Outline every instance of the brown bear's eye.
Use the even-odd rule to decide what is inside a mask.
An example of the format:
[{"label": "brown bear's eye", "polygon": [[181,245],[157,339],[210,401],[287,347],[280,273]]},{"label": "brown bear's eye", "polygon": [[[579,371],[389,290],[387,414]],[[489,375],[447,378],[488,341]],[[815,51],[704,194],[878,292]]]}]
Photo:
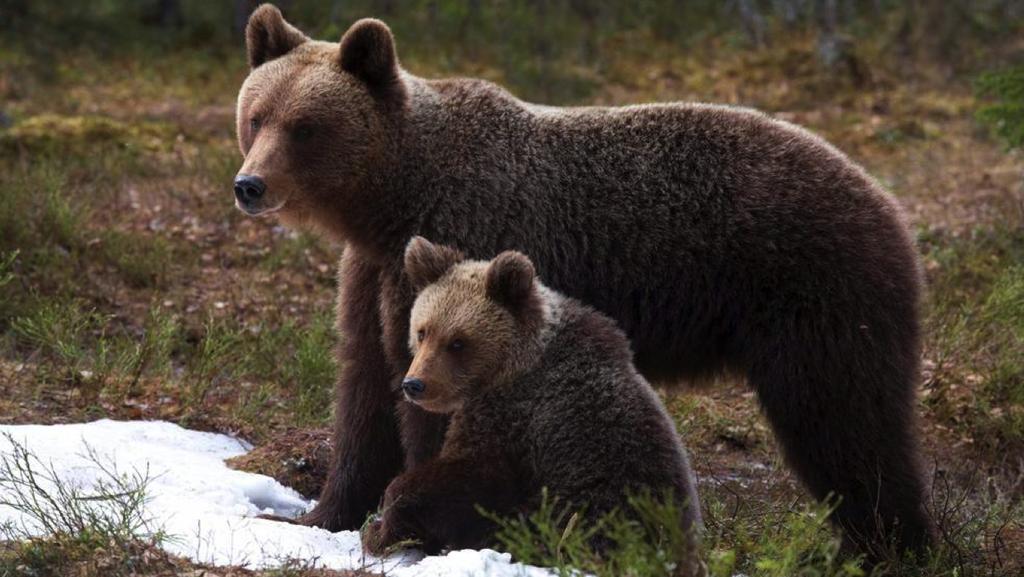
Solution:
[{"label": "brown bear's eye", "polygon": [[312,136],[314,132],[314,128],[312,126],[305,124],[296,126],[293,130],[293,138],[298,141],[303,141],[308,140]]},{"label": "brown bear's eye", "polygon": [[250,129],[252,133],[257,133],[260,127],[260,120],[257,118],[252,118],[250,121]]},{"label": "brown bear's eye", "polygon": [[454,352],[458,352],[464,349],[464,342],[460,339],[455,339],[450,342],[448,347],[450,351]]},{"label": "brown bear's eye", "polygon": [[423,341],[425,337],[425,333],[423,330],[419,330],[418,332],[417,330],[417,339],[418,343]]}]

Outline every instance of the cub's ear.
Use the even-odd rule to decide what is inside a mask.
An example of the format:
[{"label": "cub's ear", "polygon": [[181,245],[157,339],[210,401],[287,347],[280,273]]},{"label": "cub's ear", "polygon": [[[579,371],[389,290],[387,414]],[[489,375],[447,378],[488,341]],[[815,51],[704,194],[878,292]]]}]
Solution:
[{"label": "cub's ear", "polygon": [[389,87],[398,81],[399,67],[393,36],[386,23],[376,19],[365,18],[354,23],[343,36],[340,43],[339,61],[341,69],[355,76],[364,82],[373,90],[381,90]]},{"label": "cub's ear", "polygon": [[404,257],[404,270],[414,287],[418,291],[437,281],[454,265],[464,260],[462,253],[450,247],[434,244],[422,237],[414,236],[407,245]]},{"label": "cub's ear", "polygon": [[517,310],[528,301],[533,293],[534,282],[536,275],[534,266],[528,257],[516,251],[505,251],[497,256],[487,268],[485,284],[488,296],[492,299],[513,310]]},{"label": "cub's ear", "polygon": [[255,68],[268,61],[273,60],[286,54],[309,39],[302,32],[285,21],[279,9],[271,4],[263,4],[254,11],[249,18],[246,30],[246,43],[250,68]]}]

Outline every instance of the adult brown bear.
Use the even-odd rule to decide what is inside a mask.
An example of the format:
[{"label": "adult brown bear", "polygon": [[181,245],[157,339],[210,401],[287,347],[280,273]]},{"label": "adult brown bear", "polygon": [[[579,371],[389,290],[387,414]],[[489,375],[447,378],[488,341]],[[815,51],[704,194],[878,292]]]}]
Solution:
[{"label": "adult brown bear", "polygon": [[390,29],[377,20],[359,20],[338,43],[313,41],[284,21],[278,9],[265,4],[251,16],[246,34],[251,72],[240,91],[237,112],[238,140],[245,159],[234,186],[238,207],[253,216],[276,212],[287,224],[313,227],[346,244],[339,271],[338,327],[341,334],[334,461],[317,508],[299,521],[333,530],[358,528],[378,503],[391,478],[437,452],[447,421],[399,401],[398,385],[410,362],[406,338],[414,292],[402,271],[403,247],[417,233],[481,259],[511,248],[529,254],[547,284],[612,316],[631,338],[638,368],[651,380],[670,381],[728,370],[746,374],[794,470],[818,500],[833,493],[842,499],[833,517],[862,548],[881,548],[891,539],[916,550],[930,543],[932,528],[923,505],[924,486],[915,438],[914,397],[918,374],[920,272],[914,246],[896,203],[864,171],[827,143],[799,128],[750,110],[698,104],[672,104],[601,108],[555,108],[524,103],[493,84],[476,79],[425,80],[400,69]]}]

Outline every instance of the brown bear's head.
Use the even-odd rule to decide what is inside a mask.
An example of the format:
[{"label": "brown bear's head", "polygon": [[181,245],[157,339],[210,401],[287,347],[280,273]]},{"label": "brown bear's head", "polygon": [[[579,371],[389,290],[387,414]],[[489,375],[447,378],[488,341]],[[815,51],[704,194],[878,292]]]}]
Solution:
[{"label": "brown bear's head", "polygon": [[405,100],[393,38],[385,23],[367,18],[353,24],[338,43],[313,41],[283,19],[280,10],[269,4],[260,6],[249,18],[246,35],[250,73],[239,93],[237,108],[237,135],[244,162],[235,180],[236,205],[249,215],[279,214],[286,223],[297,226],[310,224],[344,236],[336,216],[328,213],[323,206],[338,206],[343,211],[366,177],[375,157],[380,156],[386,148],[385,117]]},{"label": "brown bear's head", "polygon": [[459,252],[447,247],[435,245],[419,236],[408,243],[405,254],[405,272],[414,287],[420,291],[412,310],[410,325],[410,347],[414,358],[402,385],[407,399],[428,411],[445,413],[457,410],[468,395],[483,388],[504,383],[535,363],[540,353],[542,329],[544,325],[544,294],[531,261],[523,254],[513,251],[504,252],[489,262],[465,260]]}]

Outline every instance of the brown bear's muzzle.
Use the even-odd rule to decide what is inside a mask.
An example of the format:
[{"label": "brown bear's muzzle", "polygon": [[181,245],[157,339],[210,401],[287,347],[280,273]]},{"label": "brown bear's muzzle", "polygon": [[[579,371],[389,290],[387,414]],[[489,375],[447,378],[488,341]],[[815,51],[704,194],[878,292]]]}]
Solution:
[{"label": "brown bear's muzzle", "polygon": [[234,192],[239,208],[251,215],[259,214],[262,210],[261,203],[263,196],[266,191],[266,184],[260,177],[252,175],[242,174],[238,174],[234,181]]}]

